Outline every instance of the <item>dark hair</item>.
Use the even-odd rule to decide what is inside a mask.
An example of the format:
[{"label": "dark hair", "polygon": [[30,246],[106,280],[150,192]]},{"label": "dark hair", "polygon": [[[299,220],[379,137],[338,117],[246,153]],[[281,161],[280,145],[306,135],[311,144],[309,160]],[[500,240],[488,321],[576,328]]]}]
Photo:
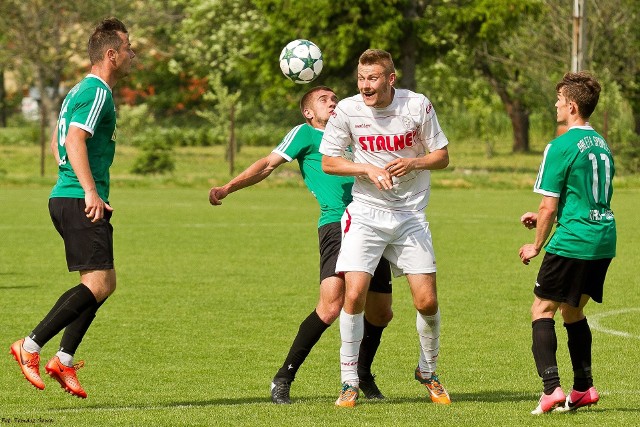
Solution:
[{"label": "dark hair", "polygon": [[378,49],[368,49],[362,53],[359,59],[359,64],[364,65],[379,65],[383,66],[386,75],[391,75],[389,74],[395,73],[395,67],[390,53],[386,51]]},{"label": "dark hair", "polygon": [[601,87],[597,80],[588,72],[582,71],[577,73],[570,72],[565,74],[560,82],[556,86],[557,93],[561,94],[565,97],[567,101],[572,101],[577,104],[580,117],[584,119],[588,119],[596,108],[599,98]]},{"label": "dark hair", "polygon": [[119,19],[113,17],[104,19],[95,29],[93,33],[90,37],[88,43],[88,53],[91,64],[99,63],[103,58],[105,52],[109,49],[113,49],[118,50],[121,46],[122,40],[118,34],[119,33],[129,34],[126,27]]},{"label": "dark hair", "polygon": [[329,91],[335,93],[330,87],[324,86],[316,86],[306,92],[302,97],[299,104],[301,113],[304,115],[304,109],[308,108],[310,103],[311,103],[311,96],[315,93],[319,91]]}]

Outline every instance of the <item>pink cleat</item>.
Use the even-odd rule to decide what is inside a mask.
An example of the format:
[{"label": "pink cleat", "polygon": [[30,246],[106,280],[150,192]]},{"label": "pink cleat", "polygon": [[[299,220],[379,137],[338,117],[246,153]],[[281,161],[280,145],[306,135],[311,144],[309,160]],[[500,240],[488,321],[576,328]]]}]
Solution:
[{"label": "pink cleat", "polygon": [[563,412],[574,411],[581,407],[589,407],[593,405],[596,405],[599,400],[599,395],[595,387],[592,386],[586,391],[581,392],[581,391],[572,390],[570,394],[566,398],[565,405],[557,408],[556,411]]},{"label": "pink cleat", "polygon": [[540,398],[538,406],[530,413],[534,415],[538,415],[550,412],[556,408],[560,405],[564,404],[565,400],[565,395],[561,388],[562,387],[557,387],[552,394],[548,395],[543,393]]}]

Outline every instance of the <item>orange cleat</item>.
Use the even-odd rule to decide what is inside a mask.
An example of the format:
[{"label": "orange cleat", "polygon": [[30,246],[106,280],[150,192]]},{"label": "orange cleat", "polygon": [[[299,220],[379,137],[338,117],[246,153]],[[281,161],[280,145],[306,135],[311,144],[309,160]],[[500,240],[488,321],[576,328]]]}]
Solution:
[{"label": "orange cleat", "polygon": [[359,396],[359,388],[351,385],[347,383],[343,383],[341,391],[339,396],[335,403],[336,406],[343,407],[355,407],[357,400]]},{"label": "orange cleat", "polygon": [[418,367],[417,367],[414,374],[415,379],[425,386],[428,390],[430,395],[431,400],[435,403],[448,405],[451,404],[450,396],[444,387],[440,382],[438,376],[434,373],[428,378],[423,377],[422,373]]},{"label": "orange cleat", "polygon": [[80,384],[76,374],[76,371],[84,366],[84,362],[82,361],[76,364],[72,367],[68,367],[62,364],[57,356],[56,356],[50,360],[45,367],[45,369],[49,376],[57,380],[63,389],[72,395],[82,398],[86,398],[87,394],[86,393]]},{"label": "orange cleat", "polygon": [[18,363],[24,376],[32,385],[41,390],[45,388],[45,385],[40,375],[39,366],[40,357],[38,353],[30,353],[24,350],[23,347],[24,339],[20,339],[11,345],[10,352]]}]

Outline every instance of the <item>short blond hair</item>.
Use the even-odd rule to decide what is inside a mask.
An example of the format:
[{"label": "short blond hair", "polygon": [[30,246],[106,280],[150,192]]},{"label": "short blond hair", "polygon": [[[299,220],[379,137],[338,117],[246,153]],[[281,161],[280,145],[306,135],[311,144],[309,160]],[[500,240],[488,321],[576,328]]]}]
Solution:
[{"label": "short blond hair", "polygon": [[386,76],[396,72],[392,57],[390,53],[386,51],[378,49],[368,49],[362,53],[359,59],[359,65],[381,65],[384,69]]}]

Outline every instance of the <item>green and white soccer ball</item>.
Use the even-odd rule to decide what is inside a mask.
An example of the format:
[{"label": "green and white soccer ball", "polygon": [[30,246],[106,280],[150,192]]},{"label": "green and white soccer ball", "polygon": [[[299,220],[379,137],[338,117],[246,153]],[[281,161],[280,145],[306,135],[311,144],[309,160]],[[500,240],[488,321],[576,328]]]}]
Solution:
[{"label": "green and white soccer ball", "polygon": [[319,76],[323,67],[323,58],[322,53],[318,47],[312,42],[304,39],[299,39],[290,42],[284,47],[280,55],[280,67],[284,75],[292,81],[299,84],[306,84],[311,82]]}]

